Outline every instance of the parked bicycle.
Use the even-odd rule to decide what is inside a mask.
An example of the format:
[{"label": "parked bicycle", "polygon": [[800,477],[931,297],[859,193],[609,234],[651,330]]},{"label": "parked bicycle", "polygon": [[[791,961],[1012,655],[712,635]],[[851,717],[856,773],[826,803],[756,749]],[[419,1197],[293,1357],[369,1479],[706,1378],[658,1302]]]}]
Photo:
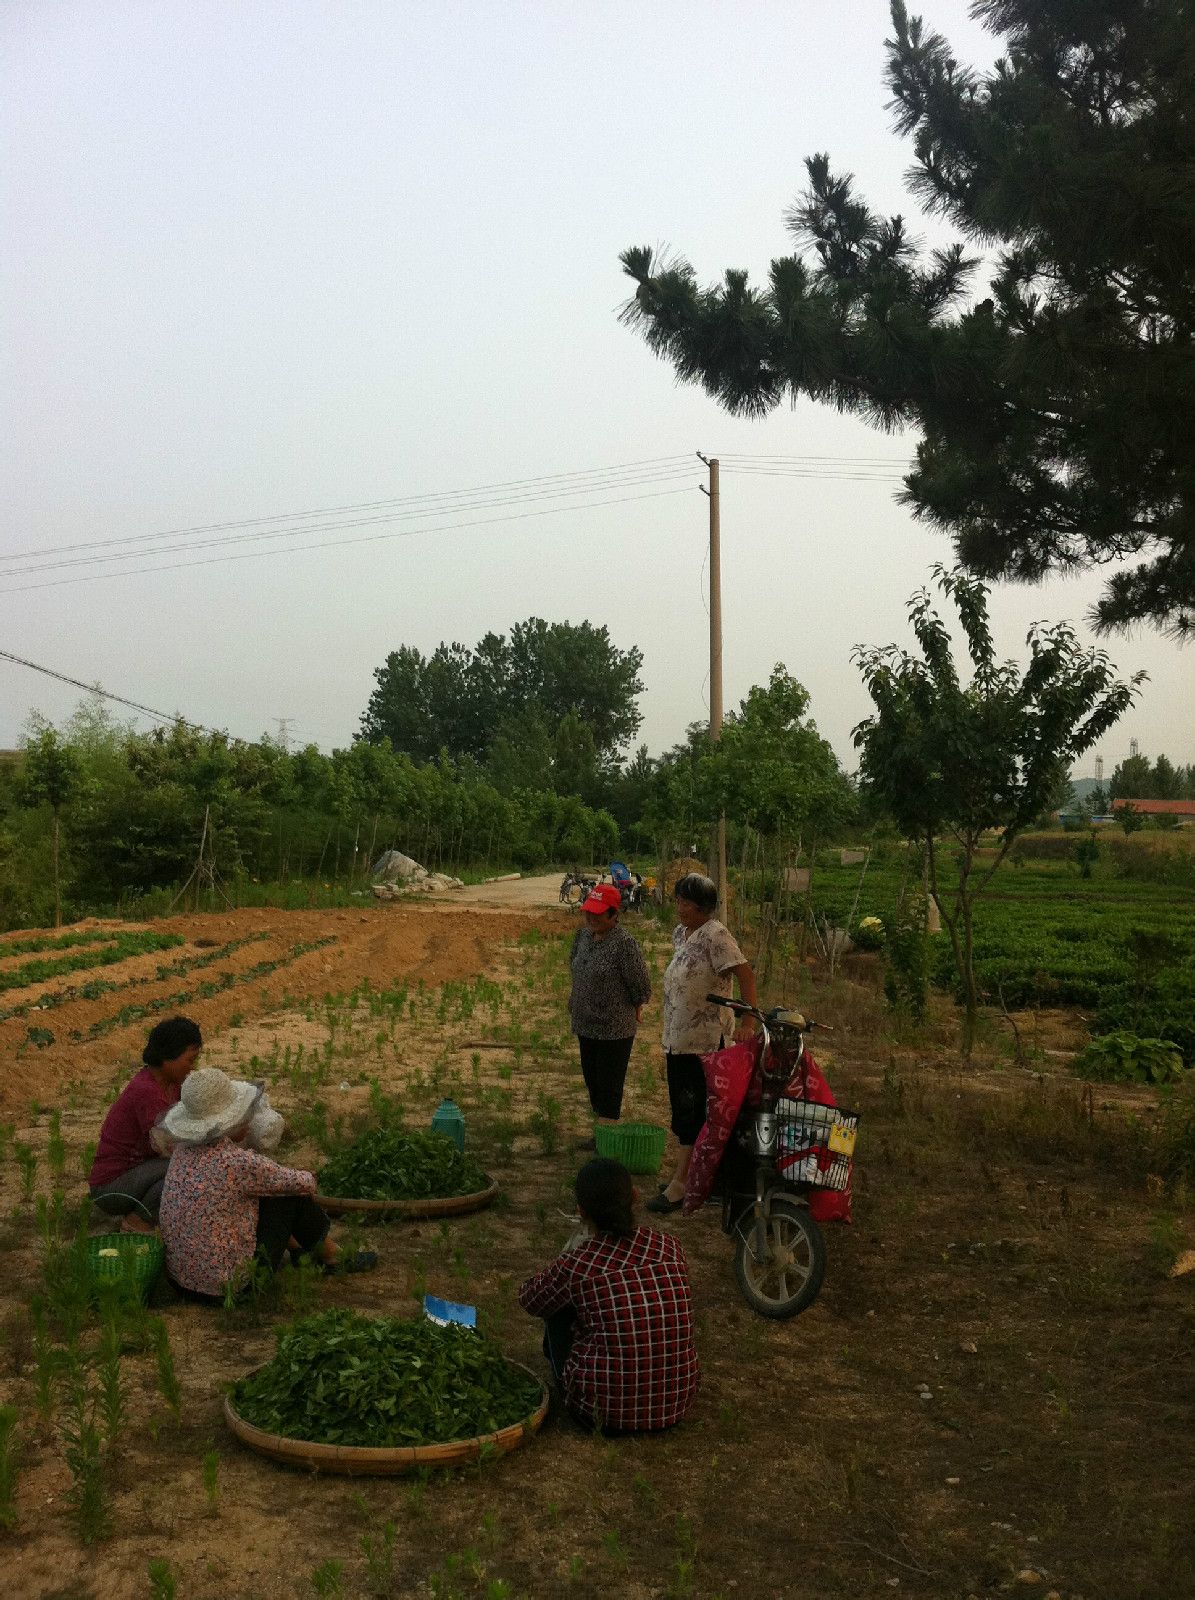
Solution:
[{"label": "parked bicycle", "polygon": [[759,1315],[786,1320],[811,1306],[820,1290],[826,1266],[826,1242],[819,1222],[809,1213],[809,1196],[814,1189],[847,1190],[860,1117],[839,1107],[814,1103],[806,1097],[809,1067],[814,1065],[806,1050],[804,1034],[818,1025],[797,1012],[777,1007],[768,1012],[711,993],[706,999],[757,1019],[760,1030],[758,1057],[742,1112],[725,1146],[714,1185],[721,1199],[723,1230],[735,1236],[735,1273],[742,1295]]},{"label": "parked bicycle", "polygon": [[565,874],[560,885],[559,896],[560,902],[568,905],[575,910],[587,896],[589,892],[599,881],[599,877],[591,872],[587,873],[571,868]]}]

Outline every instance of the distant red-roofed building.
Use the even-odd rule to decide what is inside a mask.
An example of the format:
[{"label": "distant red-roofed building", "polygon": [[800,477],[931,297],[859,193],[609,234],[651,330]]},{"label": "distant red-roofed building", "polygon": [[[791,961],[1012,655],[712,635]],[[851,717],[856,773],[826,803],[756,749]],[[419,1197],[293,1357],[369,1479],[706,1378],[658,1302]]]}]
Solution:
[{"label": "distant red-roofed building", "polygon": [[1113,813],[1129,806],[1143,816],[1169,815],[1195,823],[1195,800],[1161,800],[1118,798],[1111,803]]}]

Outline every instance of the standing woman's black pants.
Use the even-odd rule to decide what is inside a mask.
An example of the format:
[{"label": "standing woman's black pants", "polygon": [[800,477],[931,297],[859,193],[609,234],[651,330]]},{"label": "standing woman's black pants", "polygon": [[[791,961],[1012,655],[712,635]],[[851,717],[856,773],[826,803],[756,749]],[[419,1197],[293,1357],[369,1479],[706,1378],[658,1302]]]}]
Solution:
[{"label": "standing woman's black pants", "polygon": [[620,1116],[623,1094],[634,1037],[612,1040],[578,1037],[582,1071],[594,1116],[617,1121]]}]

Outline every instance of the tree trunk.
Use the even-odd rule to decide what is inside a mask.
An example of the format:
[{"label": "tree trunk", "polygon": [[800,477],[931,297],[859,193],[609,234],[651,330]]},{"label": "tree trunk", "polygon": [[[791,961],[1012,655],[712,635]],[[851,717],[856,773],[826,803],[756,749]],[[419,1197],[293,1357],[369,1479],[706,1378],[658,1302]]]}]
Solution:
[{"label": "tree trunk", "polygon": [[959,930],[962,883],[953,913],[946,912],[939,889],[934,838],[930,834],[927,838],[927,865],[931,891],[949,935],[957,969],[963,986],[965,1003],[962,1053],[965,1059],[970,1058],[973,1041],[974,1015],[973,974],[965,957]]},{"label": "tree trunk", "polygon": [[55,914],[54,926],[57,930],[62,927],[60,882],[60,818],[56,807],[53,814],[53,867]]},{"label": "tree trunk", "polygon": [[973,960],[973,920],[971,899],[968,888],[971,866],[971,852],[968,848],[960,874],[959,892],[961,903],[962,939],[962,976],[964,992],[964,1017],[963,1050],[965,1056],[970,1058],[975,1040],[978,1011],[978,999]]}]

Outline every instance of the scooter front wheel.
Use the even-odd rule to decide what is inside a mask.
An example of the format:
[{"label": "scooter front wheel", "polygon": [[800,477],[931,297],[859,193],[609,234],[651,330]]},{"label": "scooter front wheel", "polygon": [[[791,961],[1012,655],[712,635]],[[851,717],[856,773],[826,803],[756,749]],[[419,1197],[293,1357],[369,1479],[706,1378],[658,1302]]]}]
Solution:
[{"label": "scooter front wheel", "polygon": [[746,1301],[760,1315],[774,1319],[789,1319],[811,1306],[821,1288],[826,1264],[825,1240],[820,1226],[805,1207],[792,1197],[773,1194],[765,1227],[766,1246],[762,1260],[759,1255],[757,1231],[750,1213],[739,1224],[735,1258],[736,1279]]}]

